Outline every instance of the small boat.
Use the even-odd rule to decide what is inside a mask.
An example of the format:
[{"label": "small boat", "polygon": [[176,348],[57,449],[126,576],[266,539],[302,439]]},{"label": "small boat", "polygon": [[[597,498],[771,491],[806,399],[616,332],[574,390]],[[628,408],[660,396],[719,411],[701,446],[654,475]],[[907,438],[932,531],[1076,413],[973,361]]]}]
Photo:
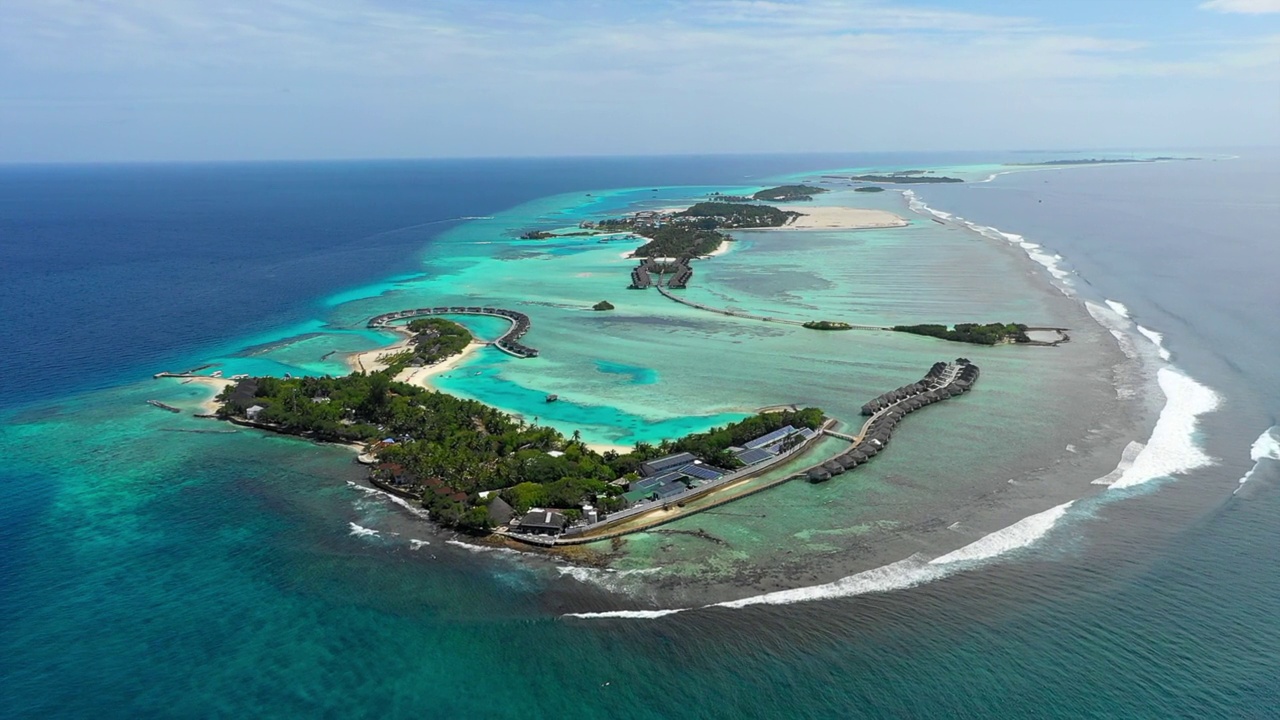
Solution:
[{"label": "small boat", "polygon": [[219,370],[212,373],[211,373],[210,377],[217,378],[221,378],[223,374],[223,371]]},{"label": "small boat", "polygon": [[558,395],[554,394],[550,394],[545,397],[545,402],[550,403],[558,401]]}]

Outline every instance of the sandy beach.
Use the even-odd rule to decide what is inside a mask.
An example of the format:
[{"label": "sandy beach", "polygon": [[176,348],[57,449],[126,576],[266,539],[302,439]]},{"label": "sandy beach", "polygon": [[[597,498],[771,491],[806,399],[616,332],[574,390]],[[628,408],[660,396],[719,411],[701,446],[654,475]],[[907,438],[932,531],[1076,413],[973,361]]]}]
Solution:
[{"label": "sandy beach", "polygon": [[785,225],[782,229],[865,229],[903,227],[909,224],[905,219],[891,212],[881,210],[828,206],[806,207],[802,210],[796,210],[802,214]]},{"label": "sandy beach", "polygon": [[197,412],[204,414],[212,414],[216,412],[219,406],[215,398],[225,388],[235,384],[235,381],[226,378],[206,376],[194,376],[180,380],[182,384],[194,384],[204,386],[211,390],[209,397],[200,403]]},{"label": "sandy beach", "polygon": [[587,448],[601,454],[612,451],[621,454],[625,454],[632,451],[634,447],[625,445],[605,443],[584,443]]},{"label": "sandy beach", "polygon": [[430,366],[413,367],[405,368],[396,376],[396,380],[431,390],[436,389],[430,380],[436,376],[456,368],[465,362],[478,349],[486,344],[474,341],[469,344],[459,353]]},{"label": "sandy beach", "polygon": [[715,250],[708,254],[703,256],[705,258],[720,256],[728,252],[733,247],[733,241],[727,240],[722,242]]},{"label": "sandy beach", "polygon": [[410,349],[412,334],[405,329],[397,327],[393,329],[403,337],[390,345],[370,350],[347,354],[344,360],[352,372],[374,372],[387,369],[388,365],[380,359]]}]

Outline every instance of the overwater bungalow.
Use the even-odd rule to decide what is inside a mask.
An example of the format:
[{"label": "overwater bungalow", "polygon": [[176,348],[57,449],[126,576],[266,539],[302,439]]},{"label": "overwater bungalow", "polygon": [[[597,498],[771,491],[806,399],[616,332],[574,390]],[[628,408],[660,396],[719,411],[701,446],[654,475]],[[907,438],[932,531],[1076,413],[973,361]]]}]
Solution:
[{"label": "overwater bungalow", "polygon": [[828,481],[831,477],[830,473],[821,468],[813,468],[806,473],[809,481],[814,483]]}]

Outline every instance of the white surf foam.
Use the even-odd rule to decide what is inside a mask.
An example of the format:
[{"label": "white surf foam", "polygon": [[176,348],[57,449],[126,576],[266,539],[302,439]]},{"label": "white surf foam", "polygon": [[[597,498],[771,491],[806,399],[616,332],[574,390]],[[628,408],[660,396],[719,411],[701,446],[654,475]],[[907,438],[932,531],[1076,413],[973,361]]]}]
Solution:
[{"label": "white surf foam", "polygon": [[1075,501],[1070,501],[1045,511],[1029,516],[1001,530],[989,534],[957,550],[929,561],[931,565],[945,565],[955,563],[987,560],[1030,545],[1037,541],[1049,532],[1066,513]]},{"label": "white surf foam", "polygon": [[1122,352],[1130,359],[1138,359],[1137,349],[1127,330],[1131,327],[1132,323],[1115,311],[1085,300],[1085,308],[1093,318],[1113,335],[1117,341]]},{"label": "white surf foam", "polygon": [[1104,302],[1114,311],[1122,317],[1129,320],[1131,317],[1127,306],[1117,301],[1106,299]]},{"label": "white surf foam", "polygon": [[1146,444],[1135,441],[1131,441],[1124,449],[1120,460],[1116,468],[1107,475],[1092,481],[1092,484],[1109,486],[1118,480],[1133,466],[1134,462],[1140,453],[1145,449]]},{"label": "white surf foam", "polygon": [[1132,463],[1110,487],[1114,489],[1130,488],[1160,478],[1170,476],[1213,464],[1215,460],[1204,452],[1195,442],[1198,416],[1219,408],[1220,398],[1212,389],[1171,368],[1161,368],[1157,374],[1158,383],[1167,399],[1148,442]]},{"label": "white surf foam", "polygon": [[377,536],[379,535],[379,531],[361,526],[354,522],[349,522],[350,531],[349,535],[361,537]]},{"label": "white surf foam", "polygon": [[[907,589],[982,565],[1010,552],[1031,546],[1046,535],[1064,517],[1074,500],[1021,520],[1003,529],[991,533],[960,549],[929,561],[918,553],[900,561],[865,571],[825,584],[779,591],[706,606],[737,609],[755,605],[783,605]],[[583,618],[655,618],[695,608],[603,612],[597,613],[572,613],[568,616]]]},{"label": "white surf foam", "polygon": [[431,545],[430,541],[417,539],[410,539],[409,543],[411,550],[417,550],[424,546]]},{"label": "white surf foam", "polygon": [[1136,330],[1152,342],[1156,347],[1158,353],[1162,360],[1167,361],[1171,361],[1171,353],[1163,346],[1163,334],[1149,329],[1137,324]]},{"label": "white surf foam", "polygon": [[348,486],[360,491],[369,495],[377,495],[391,502],[400,506],[416,516],[425,519],[429,518],[429,512],[423,508],[415,506],[406,500],[390,493],[381,490],[376,488],[367,487],[351,481],[347,481]]},{"label": "white surf foam", "polygon": [[665,609],[661,610],[631,610],[596,612],[574,613],[566,613],[565,617],[587,618],[588,619],[613,618],[653,619],[685,611],[687,609]]},{"label": "white surf foam", "polygon": [[531,553],[527,553],[508,548],[500,547],[494,547],[470,544],[454,539],[448,539],[444,543],[475,553],[493,553],[497,555],[518,556],[527,556],[541,557]]},{"label": "white surf foam", "polygon": [[[1261,463],[1265,459],[1280,461],[1280,426],[1273,426],[1259,436],[1252,445],[1250,455],[1255,464],[1239,481],[1241,486],[1248,482],[1256,473]],[[1239,487],[1235,492],[1239,492]]]},{"label": "white surf foam", "polygon": [[1063,267],[1064,259],[1062,255],[1048,251],[1039,244],[1027,241],[1025,237],[1014,233],[1006,233],[993,227],[976,224],[949,213],[932,208],[924,202],[911,190],[904,190],[903,195],[907,200],[908,206],[912,211],[923,214],[930,214],[945,221],[953,220],[960,221],[965,227],[990,239],[1001,240],[1017,246],[1025,252],[1029,258],[1044,268],[1058,283],[1054,286],[1069,297],[1073,293],[1071,279],[1073,272]]},{"label": "white surf foam", "polygon": [[918,555],[913,555],[907,559],[852,575],[827,584],[784,590],[717,604],[713,607],[741,608],[759,604],[779,605],[826,599],[839,598],[910,588],[944,576],[948,571],[940,566],[931,566]]}]

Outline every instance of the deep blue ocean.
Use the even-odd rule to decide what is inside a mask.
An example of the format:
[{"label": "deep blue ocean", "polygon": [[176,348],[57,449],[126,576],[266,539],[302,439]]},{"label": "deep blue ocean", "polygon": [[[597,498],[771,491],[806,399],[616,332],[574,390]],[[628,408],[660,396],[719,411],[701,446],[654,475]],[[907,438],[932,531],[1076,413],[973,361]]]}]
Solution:
[{"label": "deep blue ocean", "polygon": [[491,717],[495,718],[944,717],[1280,718],[1280,461],[1261,456],[1280,434],[1280,329],[1280,154],[1250,151],[1230,160],[1078,168],[1001,176],[990,183],[916,189],[928,205],[1028,238],[1063,256],[1089,294],[1123,303],[1135,321],[1160,333],[1175,365],[1220,395],[1220,408],[1200,418],[1199,441],[1216,462],[1101,507],[1070,543],[907,590],[793,604],[708,610],[656,619],[582,622],[561,617],[572,600],[509,564],[434,544],[418,550],[354,543],[333,524],[350,505],[355,471],[341,449],[299,453],[293,439],[207,433],[208,423],[166,426],[168,414],[143,407],[147,377],[330,321],[328,297],[422,270],[420,256],[436,236],[457,223],[561,192],[627,187],[735,184],[822,168],[937,166],[1020,161],[1019,154],[842,155],[0,168],[0,556],[0,717]]}]

